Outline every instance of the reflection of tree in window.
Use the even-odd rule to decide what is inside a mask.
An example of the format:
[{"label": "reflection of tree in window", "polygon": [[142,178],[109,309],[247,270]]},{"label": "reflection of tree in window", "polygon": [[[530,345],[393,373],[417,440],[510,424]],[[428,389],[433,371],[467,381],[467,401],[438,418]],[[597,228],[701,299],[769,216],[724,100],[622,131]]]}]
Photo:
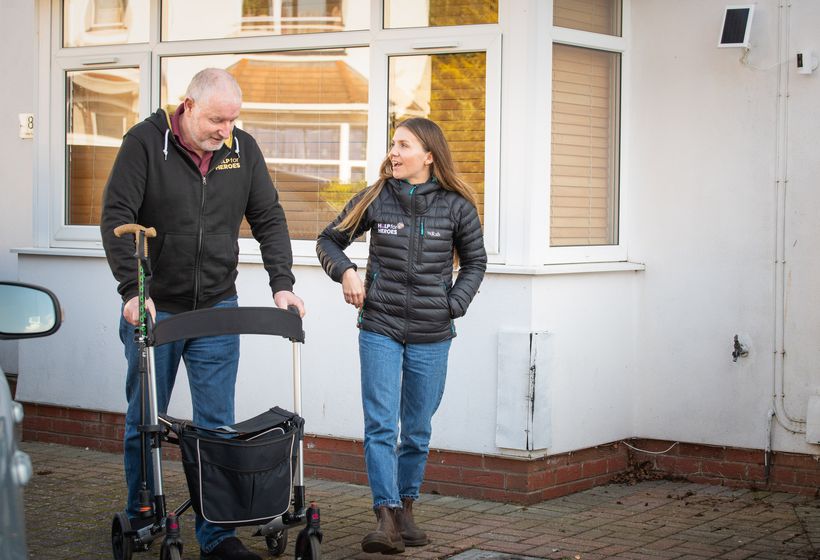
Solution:
[{"label": "reflection of tree in window", "polygon": [[244,17],[272,16],[272,4],[271,0],[243,0],[242,11]]},{"label": "reflection of tree in window", "polygon": [[498,0],[479,1],[469,0],[429,0],[429,26],[438,26],[461,25],[467,23],[492,23],[497,22],[498,14]]},{"label": "reflection of tree in window", "polygon": [[[391,138],[396,124],[410,117],[419,116],[430,118],[441,127],[450,146],[454,161],[461,175],[479,193],[479,214],[483,218],[485,127],[486,79],[486,54],[482,52],[456,54],[400,56],[391,57],[389,63],[389,121]],[[406,91],[398,84],[410,74],[417,73],[413,68],[424,67],[411,91]]]},{"label": "reflection of tree in window", "polygon": [[384,5],[385,28],[402,28],[427,26],[431,27],[442,26],[498,23],[498,0],[423,0],[412,2],[405,0],[385,0]]},{"label": "reflection of tree in window", "polygon": [[92,23],[91,28],[95,30],[108,29],[120,29],[126,27],[124,23],[128,0],[94,0],[92,4]]}]

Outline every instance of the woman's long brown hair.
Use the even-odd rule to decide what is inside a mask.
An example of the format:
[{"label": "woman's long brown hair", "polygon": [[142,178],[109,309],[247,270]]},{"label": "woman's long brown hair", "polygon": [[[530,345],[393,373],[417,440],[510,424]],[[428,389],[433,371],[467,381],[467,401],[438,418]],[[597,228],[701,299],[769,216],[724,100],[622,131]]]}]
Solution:
[{"label": "woman's long brown hair", "polygon": [[[461,178],[456,170],[448,144],[440,127],[434,122],[426,118],[414,117],[399,123],[396,128],[405,127],[419,140],[424,150],[432,154],[431,174],[444,189],[456,192],[477,207],[477,195],[473,188]],[[367,209],[380,193],[388,179],[392,178],[392,166],[389,150],[380,166],[379,179],[369,187],[357,204],[353,206],[345,218],[337,225],[335,229],[348,232],[352,238]]]}]

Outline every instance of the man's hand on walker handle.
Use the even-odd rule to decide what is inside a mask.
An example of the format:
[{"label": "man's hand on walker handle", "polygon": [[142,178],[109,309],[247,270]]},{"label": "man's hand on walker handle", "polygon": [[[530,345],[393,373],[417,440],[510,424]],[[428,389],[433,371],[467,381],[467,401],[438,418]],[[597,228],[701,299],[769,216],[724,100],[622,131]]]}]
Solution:
[{"label": "man's hand on walker handle", "polygon": [[[135,296],[127,302],[123,308],[123,318],[129,323],[135,326],[139,325],[139,296]],[[154,303],[151,298],[146,300],[145,305],[146,310],[150,313],[152,319],[156,320],[156,311]]]},{"label": "man's hand on walker handle", "polygon": [[292,306],[297,309],[300,317],[304,317],[306,312],[302,299],[297,296],[292,292],[284,290],[280,290],[273,295],[274,302],[277,307],[281,309],[287,309]]}]

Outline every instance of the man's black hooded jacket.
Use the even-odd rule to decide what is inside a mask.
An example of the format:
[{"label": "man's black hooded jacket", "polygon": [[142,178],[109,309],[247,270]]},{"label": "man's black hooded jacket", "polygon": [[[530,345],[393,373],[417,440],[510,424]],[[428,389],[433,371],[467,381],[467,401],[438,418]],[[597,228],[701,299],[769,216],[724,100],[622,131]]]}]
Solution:
[{"label": "man's black hooded jacket", "polygon": [[272,182],[261,150],[250,135],[236,128],[221,148],[214,153],[208,173],[204,177],[185,149],[176,142],[167,113],[160,109],[144,121],[131,128],[124,137],[105,189],[100,228],[108,262],[119,284],[118,290],[125,302],[138,294],[134,237],[117,238],[112,231],[119,225],[134,223],[157,229],[157,237],[148,240],[148,251],[153,273],[149,294],[159,311],[178,312],[211,306],[236,293],[235,283],[239,252],[238,238],[243,216],[248,220],[253,236],[257,239],[273,293],[282,290],[292,291],[294,280],[291,270],[292,254],[285,215]]}]

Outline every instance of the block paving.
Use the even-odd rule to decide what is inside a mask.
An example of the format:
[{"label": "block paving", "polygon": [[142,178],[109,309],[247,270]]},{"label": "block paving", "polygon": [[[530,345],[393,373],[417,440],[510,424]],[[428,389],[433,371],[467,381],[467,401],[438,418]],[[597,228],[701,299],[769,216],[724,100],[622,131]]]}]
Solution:
[{"label": "block paving", "polygon": [[[433,541],[426,547],[410,548],[397,558],[471,560],[527,560],[536,559],[595,560],[612,558],[636,560],[769,559],[820,559],[820,496],[730,488],[673,480],[648,480],[630,484],[610,484],[528,506],[524,506],[431,494],[422,495],[416,507],[417,520]],[[112,559],[110,540],[111,516],[124,505],[125,493],[121,455],[56,444],[25,441],[21,446],[32,458],[35,473],[25,492],[29,557],[38,560]],[[322,559],[372,559],[384,556],[361,553],[359,539],[375,526],[368,487],[316,479],[306,480],[307,497],[321,508],[323,534]],[[188,496],[180,463],[166,460],[163,476],[169,507],[175,507]],[[199,559],[198,548],[193,532],[193,516],[188,512],[181,518],[185,547],[182,558]],[[264,539],[252,536],[252,528],[240,528],[239,534],[250,548],[268,558]],[[135,553],[133,558],[159,558],[159,540],[148,553]],[[281,558],[292,558],[296,530],[291,531],[288,548]]]}]

